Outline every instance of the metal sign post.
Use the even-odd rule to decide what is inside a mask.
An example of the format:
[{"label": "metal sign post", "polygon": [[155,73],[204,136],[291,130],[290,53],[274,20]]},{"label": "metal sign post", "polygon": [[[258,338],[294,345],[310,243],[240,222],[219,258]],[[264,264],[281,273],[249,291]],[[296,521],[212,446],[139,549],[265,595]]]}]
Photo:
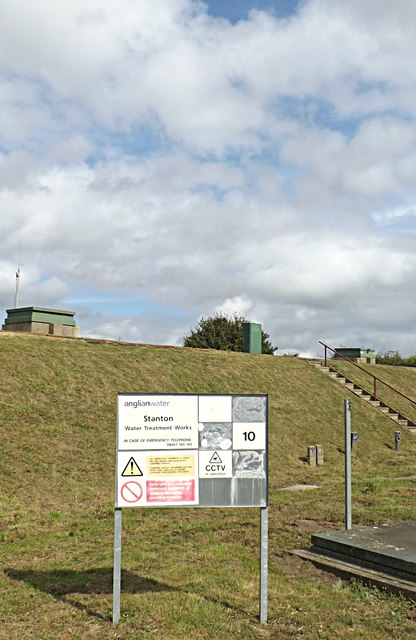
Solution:
[{"label": "metal sign post", "polygon": [[261,624],[267,624],[268,584],[268,507],[260,509],[260,605],[259,618]]},{"label": "metal sign post", "polygon": [[396,451],[400,451],[400,447],[401,433],[400,431],[395,431],[395,449]]},{"label": "metal sign post", "polygon": [[268,395],[178,394],[118,394],[114,547],[113,623],[118,624],[120,616],[121,574],[121,507],[260,507],[260,622],[267,623],[268,547]]},{"label": "metal sign post", "polygon": [[120,609],[121,587],[121,550],[122,516],[122,512],[121,508],[115,508],[114,535],[114,556],[113,579],[113,625],[118,625],[120,618]]},{"label": "metal sign post", "polygon": [[344,406],[345,441],[345,526],[347,530],[352,529],[351,506],[351,399],[345,399]]}]

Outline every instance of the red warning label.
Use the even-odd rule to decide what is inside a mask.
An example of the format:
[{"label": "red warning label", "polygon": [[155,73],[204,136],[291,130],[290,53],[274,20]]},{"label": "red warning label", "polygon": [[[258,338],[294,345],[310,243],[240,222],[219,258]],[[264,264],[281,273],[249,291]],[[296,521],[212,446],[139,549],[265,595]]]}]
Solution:
[{"label": "red warning label", "polygon": [[187,502],[195,501],[195,479],[184,479],[182,480],[149,480],[146,484],[146,500],[150,503],[164,503]]},{"label": "red warning label", "polygon": [[121,488],[121,496],[123,500],[129,503],[134,503],[139,501],[143,495],[143,491],[141,486],[138,482],[134,481],[128,481],[123,484]]}]

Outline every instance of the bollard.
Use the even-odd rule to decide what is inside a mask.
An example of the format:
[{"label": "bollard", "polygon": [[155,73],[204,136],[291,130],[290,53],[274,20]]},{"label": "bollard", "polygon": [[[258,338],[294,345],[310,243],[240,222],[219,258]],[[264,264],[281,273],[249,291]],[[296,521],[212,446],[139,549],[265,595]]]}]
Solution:
[{"label": "bollard", "polygon": [[351,433],[351,455],[354,455],[356,451],[358,440],[358,433]]},{"label": "bollard", "polygon": [[395,450],[397,451],[401,450],[400,449],[401,431],[395,431]]},{"label": "bollard", "polygon": [[324,463],[324,449],[323,445],[316,445],[316,465],[318,466],[322,466]]},{"label": "bollard", "polygon": [[317,455],[316,452],[316,446],[308,446],[307,449],[307,460],[310,466],[316,466]]}]

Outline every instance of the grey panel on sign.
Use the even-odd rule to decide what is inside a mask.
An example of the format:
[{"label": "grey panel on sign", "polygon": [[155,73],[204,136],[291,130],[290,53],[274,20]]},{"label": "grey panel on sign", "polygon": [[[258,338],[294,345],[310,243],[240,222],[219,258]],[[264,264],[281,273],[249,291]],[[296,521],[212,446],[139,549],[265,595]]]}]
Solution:
[{"label": "grey panel on sign", "polygon": [[199,506],[231,506],[231,478],[224,478],[220,479],[200,479],[199,484]]},{"label": "grey panel on sign", "polygon": [[265,463],[265,451],[233,451],[233,476],[241,478],[266,478]]},{"label": "grey panel on sign", "polygon": [[232,478],[232,487],[231,506],[267,506],[266,492],[267,488],[266,482],[266,478]]},{"label": "grey panel on sign", "polygon": [[266,418],[266,397],[253,397],[235,396],[233,399],[232,417],[234,422],[264,422]]},{"label": "grey panel on sign", "polygon": [[265,478],[232,478],[230,479],[200,479],[199,484],[199,506],[238,507],[236,506],[259,507],[267,506],[267,497],[266,495],[267,487]]},{"label": "grey panel on sign", "polygon": [[231,423],[203,423],[199,433],[199,448],[202,450],[217,450],[215,449],[227,450],[231,448],[232,442],[232,427]]}]

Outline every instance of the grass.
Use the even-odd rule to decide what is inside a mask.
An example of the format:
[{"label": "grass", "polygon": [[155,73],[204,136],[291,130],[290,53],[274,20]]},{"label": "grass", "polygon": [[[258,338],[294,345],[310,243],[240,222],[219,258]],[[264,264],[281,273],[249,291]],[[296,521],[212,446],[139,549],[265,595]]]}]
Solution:
[{"label": "grass", "polygon": [[[307,640],[353,638],[414,638],[416,611],[411,601],[343,581],[287,554],[288,549],[307,546],[312,532],[343,528],[343,405],[345,390],[301,359],[184,349],[125,346],[0,333],[0,422],[2,433],[2,454],[0,460],[1,527],[0,532],[0,639],[114,639],[127,640],[224,639],[303,638]],[[257,509],[123,509],[123,531],[121,623],[116,629],[112,624],[112,585],[116,392],[269,393],[270,412],[269,625],[258,624],[258,560],[259,514]],[[352,428],[360,434],[357,453],[353,460],[353,525],[362,525],[415,519],[416,483],[411,479],[395,479],[414,474],[416,439],[402,428],[401,452],[394,452],[394,423],[352,396]],[[325,466],[311,469],[305,462],[307,445],[324,444]],[[299,483],[321,485],[319,490],[296,492],[283,490],[286,486]]]}]

